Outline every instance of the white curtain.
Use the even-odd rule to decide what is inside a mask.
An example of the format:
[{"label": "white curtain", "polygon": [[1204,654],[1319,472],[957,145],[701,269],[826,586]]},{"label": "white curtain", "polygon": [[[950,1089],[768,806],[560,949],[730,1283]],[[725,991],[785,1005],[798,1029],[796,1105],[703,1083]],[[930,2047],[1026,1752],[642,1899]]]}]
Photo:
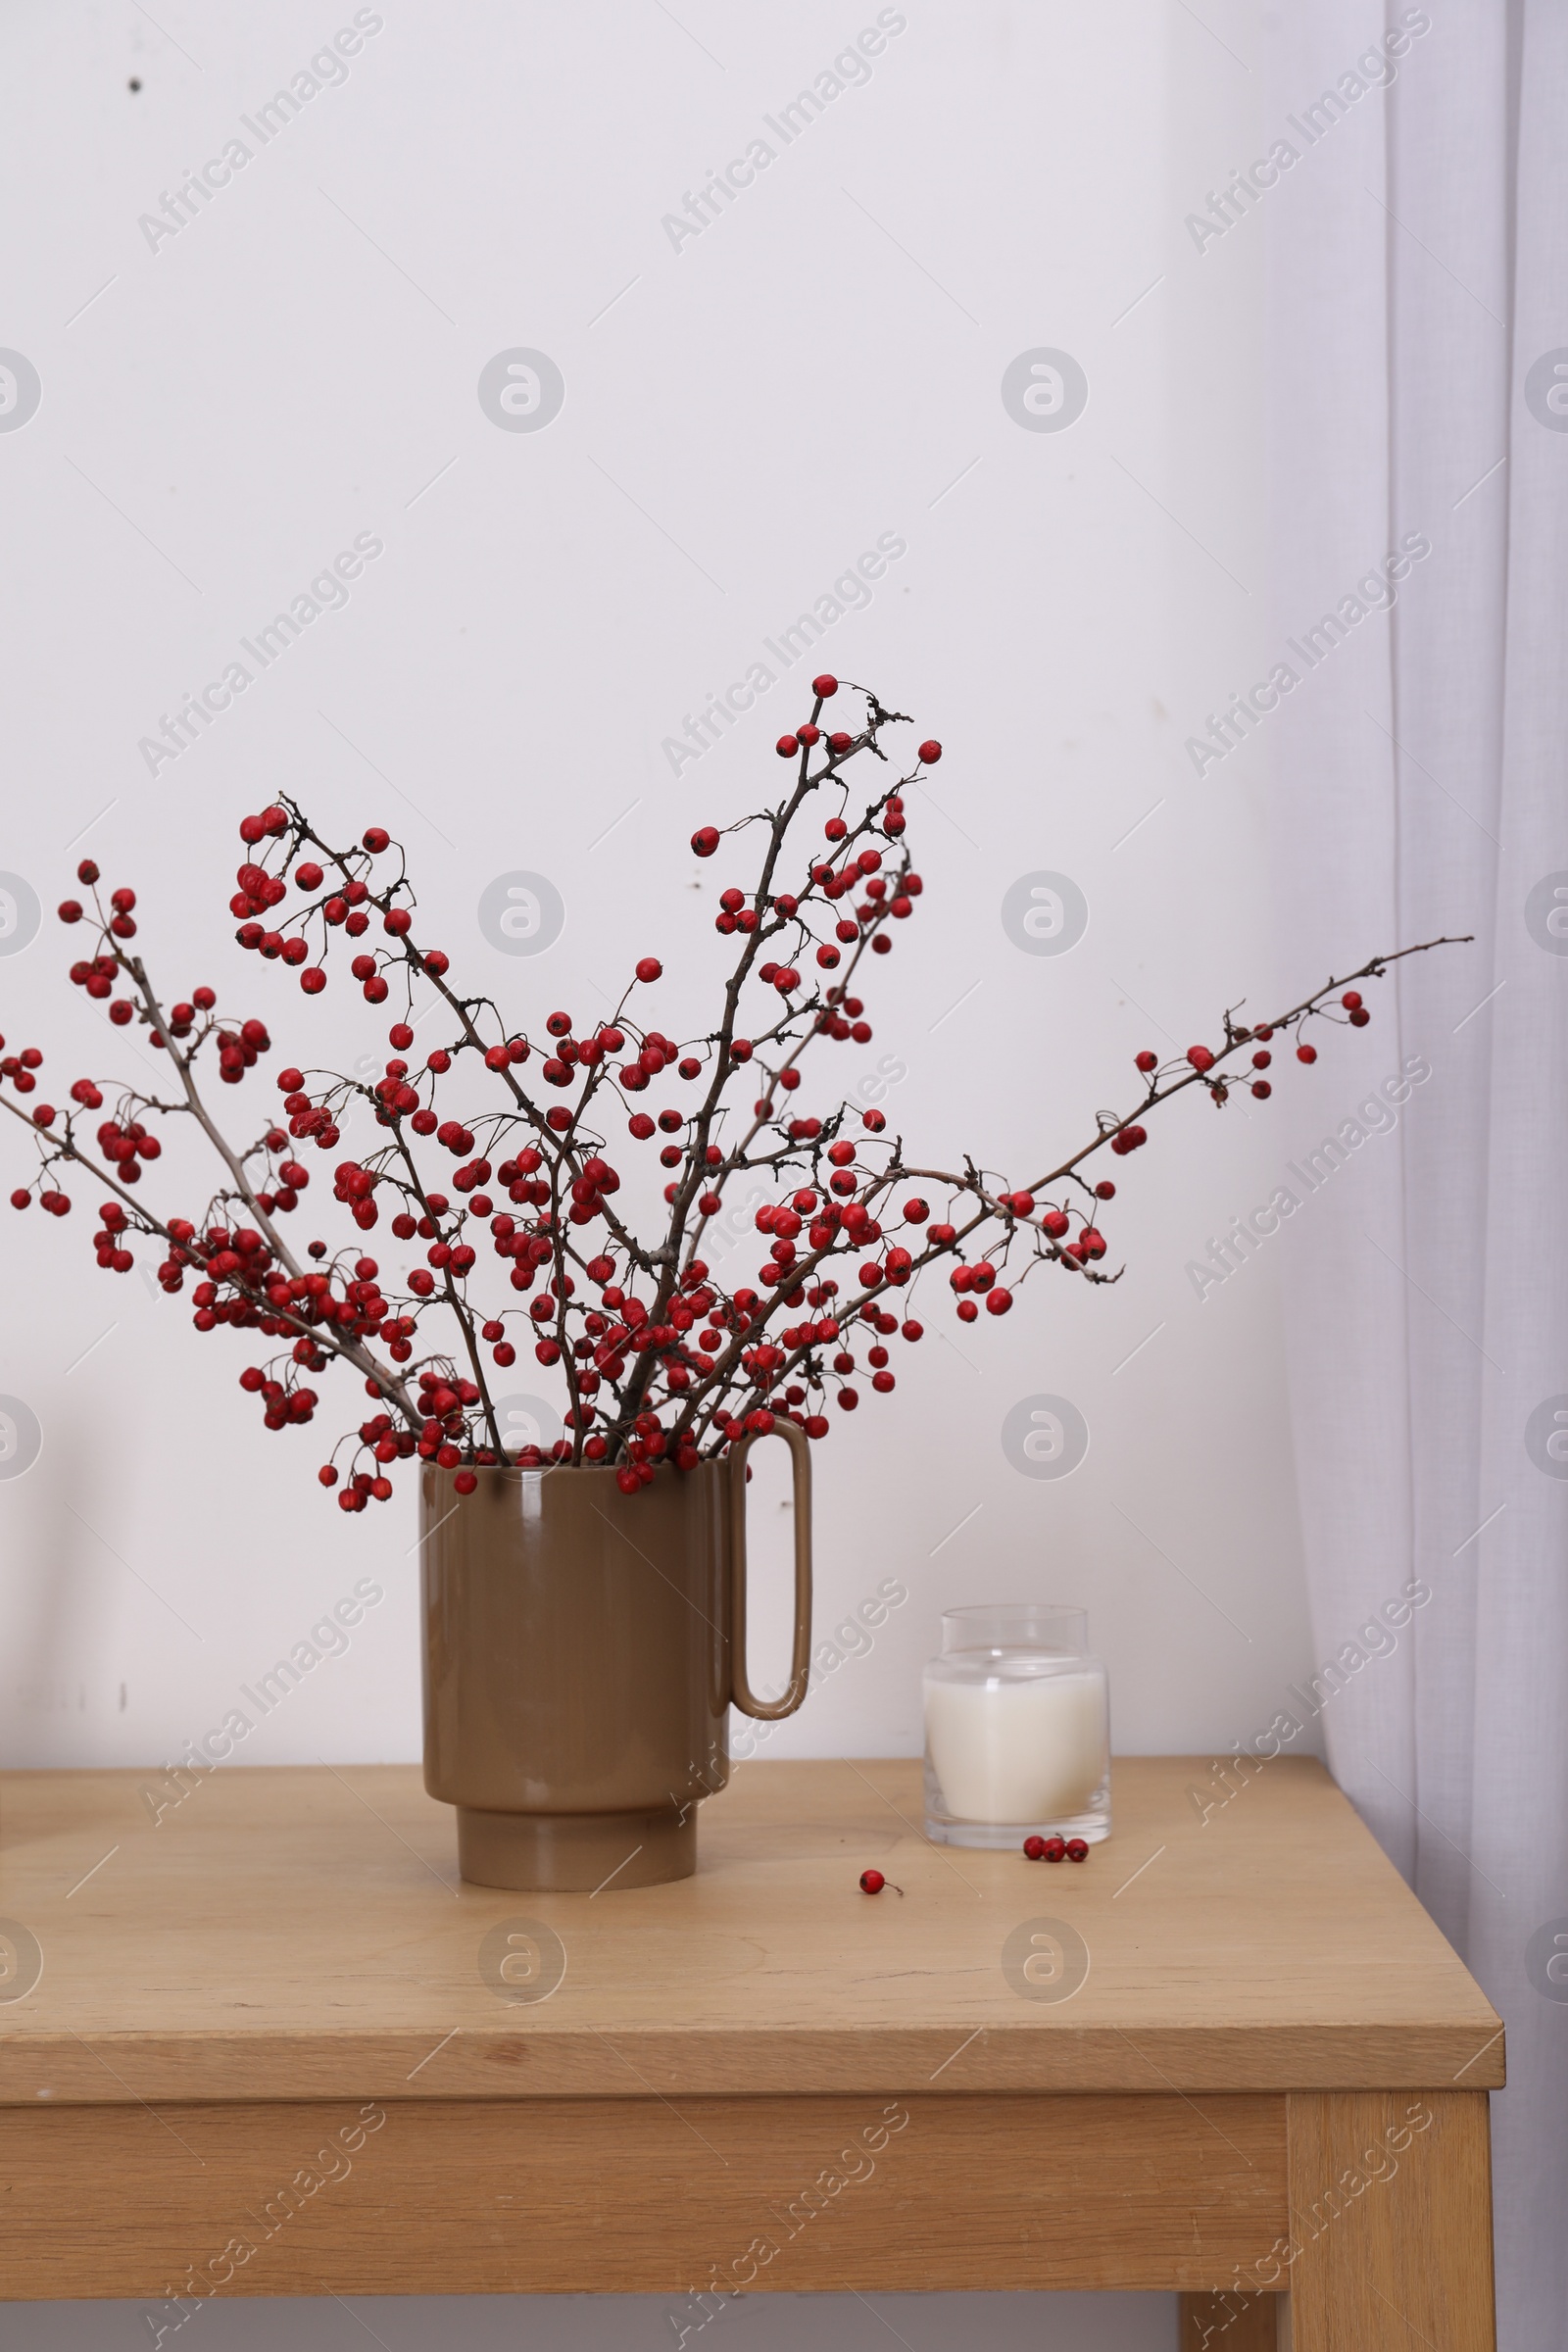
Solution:
[{"label": "white curtain", "polygon": [[[1252,787],[1271,794],[1285,968],[1308,986],[1372,950],[1471,931],[1476,943],[1413,959],[1366,990],[1373,1026],[1333,1041],[1277,1092],[1293,1145],[1336,1135],[1377,1084],[1418,1057],[1431,1067],[1390,1124],[1368,1115],[1293,1220],[1285,1266],[1293,1413],[1317,1660],[1353,1643],[1364,1658],[1320,1715],[1333,1771],[1506,2019],[1510,2087],[1493,2098],[1500,2345],[1513,2352],[1559,2344],[1568,2311],[1568,1960],[1547,1973],[1554,1925],[1568,1940],[1568,7],[1560,0],[1433,0],[1425,9],[1361,3],[1278,8],[1270,33],[1266,135],[1296,150],[1203,255],[1212,268],[1248,234],[1266,241],[1273,494],[1268,655],[1298,674],[1249,749]],[[1407,1584],[1427,1592],[1394,1648],[1356,1636]]]}]

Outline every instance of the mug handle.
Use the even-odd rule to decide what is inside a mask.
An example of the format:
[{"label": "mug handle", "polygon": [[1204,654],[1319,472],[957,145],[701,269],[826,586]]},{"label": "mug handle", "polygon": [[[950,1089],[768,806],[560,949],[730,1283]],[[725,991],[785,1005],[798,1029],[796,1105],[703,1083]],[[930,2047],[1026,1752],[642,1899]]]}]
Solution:
[{"label": "mug handle", "polygon": [[804,1702],[808,1681],[812,1597],[811,1477],[808,1440],[797,1424],[779,1417],[771,1434],[784,1439],[792,1453],[795,1529],[795,1620],[793,1652],[789,1687],[779,1699],[765,1703],[757,1699],[750,1688],[747,1671],[747,1594],[746,1458],[757,1436],[749,1435],[731,1449],[729,1459],[730,1558],[731,1562],[731,1692],[733,1703],[745,1714],[758,1720],[776,1721],[793,1714]]}]

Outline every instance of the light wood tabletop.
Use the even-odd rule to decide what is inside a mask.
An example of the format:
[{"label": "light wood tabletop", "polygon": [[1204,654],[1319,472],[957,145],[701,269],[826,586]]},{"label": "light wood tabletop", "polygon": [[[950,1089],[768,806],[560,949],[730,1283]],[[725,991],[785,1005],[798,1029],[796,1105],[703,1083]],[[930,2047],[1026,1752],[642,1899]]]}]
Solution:
[{"label": "light wood tabletop", "polygon": [[[1114,1767],[1115,1834],[1078,1866],[932,1845],[921,1835],[920,1766],[905,1761],[750,1762],[703,1810],[695,1880],[590,1895],[502,1893],[458,1882],[452,1813],[424,1795],[416,1767],[220,1770],[174,1783],[129,1771],[0,1776],[0,2190],[13,2225],[0,2239],[0,2295],[189,2294],[656,2288],[673,2295],[770,2286],[1169,2286],[1186,2291],[1191,2343],[1263,2344],[1288,2301],[1298,2352],[1381,2337],[1373,2293],[1445,2352],[1492,2346],[1487,2091],[1503,2081],[1502,2027],[1482,1993],[1318,1764],[1283,1757],[1225,1787],[1205,1760],[1123,1758]],[[808,2227],[778,2218],[823,2170],[838,2180]],[[274,2224],[270,2199],[298,2173],[297,2212]],[[891,1882],[875,1898],[858,1890],[868,1865]]]}]

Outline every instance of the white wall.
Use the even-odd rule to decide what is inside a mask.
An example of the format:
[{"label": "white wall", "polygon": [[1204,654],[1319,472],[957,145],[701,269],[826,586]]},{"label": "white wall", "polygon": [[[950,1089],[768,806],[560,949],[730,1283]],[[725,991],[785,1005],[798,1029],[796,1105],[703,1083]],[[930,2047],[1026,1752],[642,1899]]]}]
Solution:
[{"label": "white wall", "polygon": [[[1316,977],[1274,970],[1257,838],[1261,774],[1194,776],[1182,743],[1226,689],[1257,673],[1256,254],[1195,253],[1181,219],[1248,139],[1248,75],[1185,12],[1142,6],[1113,33],[1063,9],[914,10],[875,63],[709,230],[673,251],[660,220],[876,16],[813,6],[776,13],[620,7],[401,14],[181,231],[150,250],[138,221],[353,13],[200,11],[112,34],[85,9],[11,27],[9,169],[34,236],[18,255],[5,336],[38,367],[43,405],[0,449],[11,517],[11,736],[3,860],[53,906],[83,849],[141,890],[146,951],[180,989],[207,974],[236,1010],[268,1017],[282,1059],[376,1051],[383,1023],[337,988],[316,1005],[230,944],[237,815],[286,786],[343,829],[379,817],[406,832],[440,937],[535,1029],[553,1004],[590,1006],[651,944],[665,955],[664,1025],[705,1023],[721,953],[686,836],[777,788],[770,739],[800,710],[803,662],[722,744],[673,777],[661,742],[885,531],[908,542],[866,607],[836,623],[818,657],[876,685],[950,747],[913,827],[929,892],[872,993],[873,1046],[842,1051],[822,1084],[902,1072],[885,1104],[918,1152],[1030,1171],[1131,1098],[1131,1054],[1210,1035],[1223,1003]],[[899,1390],[822,1446],[817,1538],[825,1626],[891,1569],[912,1590],[873,1655],[828,1680],[771,1752],[911,1749],[917,1669],[943,1603],[1016,1592],[1084,1599],[1113,1671],[1118,1741],[1130,1748],[1205,1747],[1250,1732],[1305,1653],[1269,1253],[1200,1304],[1183,1266],[1321,1125],[1311,1105],[1349,1077],[1292,1070],[1266,1110],[1183,1102],[1128,1163],[1110,1230],[1128,1272],[1113,1292],[1037,1282],[1009,1321],[962,1332],[934,1290]],[[1,1489],[5,1753],[18,1762],[143,1761],[175,1748],[373,1561],[395,1595],[356,1647],[258,1737],[257,1761],[416,1752],[412,1496],[347,1524],[314,1485],[319,1429],[269,1440],[236,1386],[239,1343],[190,1333],[185,1308],[91,1265],[86,1197],[68,1225],[0,1220],[10,1297],[0,1385],[32,1404],[46,1433],[37,1467]],[[362,530],[386,554],[177,760],[149,775],[137,742]],[[63,1077],[137,1064],[62,975],[74,938],[53,924],[0,971],[0,1023]],[[568,906],[564,935],[536,962],[498,956],[474,927],[480,888],[518,865],[550,874]],[[1035,1391],[1070,1396],[1091,1427],[1088,1460],[1057,1484],[1017,1476],[998,1438],[1007,1407]],[[1072,352],[1090,378],[1088,411],[1062,433],[1022,431],[998,395],[1006,363],[1042,344]],[[564,372],[565,407],[543,432],[499,431],[475,398],[484,362],[516,344],[545,349]],[[1060,958],[1020,954],[998,911],[1016,875],[1066,871],[1089,900],[1088,935]],[[259,1116],[257,1081],[223,1108]],[[7,1185],[27,1147],[7,1130]]]},{"label": "white wall", "polygon": [[[1275,969],[1260,845],[1262,748],[1196,779],[1183,741],[1261,659],[1257,241],[1196,253],[1182,218],[1256,142],[1248,0],[1105,11],[911,0],[866,85],[848,90],[703,234],[674,251],[660,221],[876,17],[869,4],[386,7],[361,54],[178,234],[151,250],[137,220],[317,53],[353,9],[164,4],[158,17],[72,4],[9,21],[0,153],[15,234],[1,337],[39,369],[43,404],[1,447],[11,673],[1,861],[53,906],[83,850],[137,886],[155,966],[271,1022],[281,1060],[375,1051],[383,1025],[239,956],[226,910],[240,814],[287,787],[340,829],[378,819],[405,833],[449,952],[535,1029],[554,1004],[594,1008],[637,953],[663,953],[662,1024],[705,1026],[720,951],[686,838],[777,788],[771,738],[803,710],[804,662],[722,745],[673,778],[661,742],[885,531],[908,550],[819,654],[915,714],[949,749],[912,827],[928,888],[914,937],[875,975],[873,1046],[835,1076],[900,1073],[885,1105],[915,1150],[1031,1172],[1131,1099],[1131,1054],[1213,1036],[1224,1003],[1298,992],[1319,975]],[[1359,1043],[1331,1071],[1288,1072],[1267,1108],[1184,1101],[1126,1170],[1110,1232],[1128,1271],[1116,1290],[1038,1282],[1006,1323],[962,1331],[935,1293],[892,1405],[871,1404],[819,1450],[817,1551],[824,1629],[890,1571],[911,1592],[871,1653],[825,1680],[768,1753],[913,1752],[918,1670],[944,1604],[1018,1593],[1083,1600],[1111,1668],[1118,1744],[1210,1751],[1263,1725],[1308,1657],[1271,1255],[1200,1302],[1183,1268],[1382,1063]],[[91,1265],[86,1197],[67,1226],[0,1209],[7,1298],[0,1380],[43,1424],[42,1457],[0,1491],[0,1752],[10,1764],[145,1763],[173,1752],[369,1568],[390,1592],[358,1640],[255,1736],[250,1761],[414,1757],[418,1743],[413,1497],[347,1522],[315,1485],[318,1431],[270,1440],[237,1388],[238,1342],[191,1334],[185,1308]],[[362,530],[385,555],[193,748],[150,777],[137,742]],[[135,1064],[63,976],[71,940],[53,924],[0,970],[0,1027],[65,1076]],[[551,875],[568,906],[562,939],[536,963],[498,956],[475,929],[480,889],[515,866]],[[1036,1391],[1075,1400],[1093,1433],[1087,1460],[1060,1483],[1019,1477],[999,1443],[1007,1408]],[[999,919],[1007,885],[1041,867],[1073,876],[1092,909],[1087,936],[1060,958],[1020,954]],[[1020,430],[998,392],[1007,363],[1037,346],[1065,348],[1088,372],[1088,411],[1062,433]],[[564,373],[564,411],[540,433],[499,431],[475,397],[484,364],[511,346],[542,348]],[[0,1151],[7,1190],[25,1148],[8,1127]]]}]

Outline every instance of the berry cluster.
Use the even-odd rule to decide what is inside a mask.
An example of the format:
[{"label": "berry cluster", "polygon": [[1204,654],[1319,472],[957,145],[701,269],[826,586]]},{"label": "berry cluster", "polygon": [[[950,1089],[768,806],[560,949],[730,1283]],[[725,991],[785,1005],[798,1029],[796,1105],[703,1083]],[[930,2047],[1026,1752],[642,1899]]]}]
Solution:
[{"label": "berry cluster", "polygon": [[1058,1863],[1064,1859],[1077,1863],[1085,1862],[1091,1849],[1083,1838],[1076,1837],[1066,1840],[1057,1834],[1048,1836],[1032,1835],[1023,1839],[1022,1850],[1025,1857],[1033,1861],[1043,1860],[1049,1863]]},{"label": "berry cluster", "polygon": [[[0,1104],[33,1133],[38,1175],[11,1200],[68,1214],[67,1171],[84,1171],[106,1189],[93,1239],[98,1265],[123,1275],[143,1243],[159,1244],[162,1289],[189,1293],[197,1331],[228,1327],[275,1344],[239,1375],[272,1430],[310,1422],[319,1398],[312,1383],[337,1363],[359,1374],[373,1409],[318,1475],[347,1511],[389,1496],[394,1462],[432,1461],[471,1492],[477,1467],[507,1460],[491,1384],[526,1348],[564,1383],[564,1438],[517,1460],[611,1465],[627,1494],[789,1419],[820,1441],[838,1412],[896,1388],[888,1342],[922,1339],[911,1297],[923,1276],[941,1269],[960,1322],[1007,1313],[1022,1283],[1047,1265],[1093,1283],[1110,1281],[1101,1217],[1116,1187],[1087,1167],[1144,1147],[1148,1112],[1197,1083],[1221,1106],[1238,1083],[1265,1098],[1266,1041],[1336,1008],[1359,1027],[1369,1018],[1358,993],[1335,981],[1261,1028],[1224,1020],[1224,1040],[1166,1064],[1140,1053],[1141,1099],[1126,1112],[1102,1112],[1080,1150],[1021,1187],[966,1159],[957,1171],[912,1166],[878,1109],[801,1104],[809,1047],[872,1038],[858,979],[864,958],[886,956],[924,897],[906,846],[906,789],[943,750],[924,740],[906,776],[856,804],[846,772],[861,757],[886,765],[883,733],[906,720],[866,692],[858,725],[824,732],[820,715],[841,686],[828,674],[814,679],[812,714],[777,744],[793,774],[779,804],[732,825],[699,827],[690,846],[706,861],[733,835],[760,835],[751,879],[716,893],[715,931],[735,948],[712,1028],[683,1045],[631,1011],[663,967],[643,956],[610,1020],[584,1023],[552,1009],[536,1044],[487,997],[458,993],[446,953],[416,937],[416,904],[401,851],[377,824],[351,847],[332,846],[287,797],[244,821],[232,910],[240,949],[296,973],[307,997],[324,991],[337,933],[355,946],[347,969],[368,1006],[395,1002],[381,1075],[363,1079],[290,1064],[275,1076],[281,1102],[246,1143],[227,1141],[200,1089],[207,1070],[237,1087],[271,1051],[266,1020],[220,1018],[211,986],[166,1006],[135,949],[134,891],[100,892],[96,864],[80,864],[97,945],[70,975],[119,1027],[135,1020],[171,1068],[170,1096],[77,1079],[64,1110],[31,1102],[42,1057],[34,1047],[0,1059]],[[297,1252],[285,1231],[311,1182],[305,1152],[333,1152],[357,1104],[370,1113],[374,1143],[332,1166],[332,1196],[362,1237],[386,1221],[400,1266],[315,1239]],[[198,1217],[156,1216],[136,1192],[170,1116],[198,1128],[221,1166],[219,1186]],[[704,1253],[715,1221],[761,1183],[754,1229],[766,1248],[752,1281],[726,1288]],[[609,1136],[619,1122],[636,1154],[659,1137],[663,1207],[649,1235],[627,1213]],[[416,1020],[444,1022],[443,1040],[413,1060]],[[71,926],[90,918],[80,899],[58,908]],[[1380,976],[1392,957],[1376,956],[1351,978]],[[89,1142],[79,1114],[106,1112]]]}]

